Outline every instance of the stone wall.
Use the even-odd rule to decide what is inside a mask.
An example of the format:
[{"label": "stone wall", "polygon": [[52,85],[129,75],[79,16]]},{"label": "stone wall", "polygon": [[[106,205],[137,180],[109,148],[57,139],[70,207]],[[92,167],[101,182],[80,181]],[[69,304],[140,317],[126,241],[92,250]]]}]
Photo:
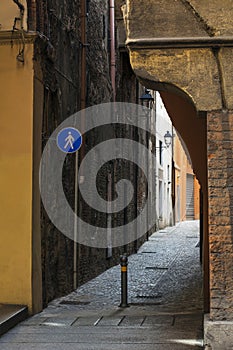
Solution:
[{"label": "stone wall", "polygon": [[[81,105],[80,97],[81,93],[81,69],[80,0],[65,1],[57,0],[44,0],[37,2],[37,28],[39,35],[35,44],[34,64],[35,68],[35,77],[43,86],[43,109],[42,150],[51,134],[62,121],[80,109]],[[108,1],[98,0],[87,1],[88,13],[87,19],[86,74],[87,89],[86,94],[86,106],[112,101],[112,89],[110,77],[109,54],[109,16]],[[73,288],[73,271],[74,243],[59,232],[51,222],[42,206],[41,213],[42,257],[43,299],[45,305],[54,298],[70,292]],[[102,176],[98,177],[97,185],[101,196],[106,199],[107,184],[108,180],[107,173],[112,172],[113,182],[125,177],[130,178],[136,189],[134,199],[127,209],[113,216],[113,225],[122,224],[135,218],[145,197],[146,184],[142,174],[134,169],[134,165],[119,161],[107,163],[102,170]],[[119,256],[125,251],[132,254],[145,239],[143,237],[129,245],[113,249],[112,254],[107,256],[107,250],[87,247],[79,244],[77,246],[77,284],[79,285],[87,281],[119,261]],[[138,84],[129,62],[128,53],[117,51],[116,97],[118,101],[138,102]],[[133,128],[124,129],[119,126],[115,127],[109,126],[105,132],[98,129],[88,132],[85,137],[85,154],[98,143],[109,137],[120,136],[133,139],[137,138],[146,145],[146,139],[142,132],[138,132]],[[71,207],[74,208],[74,168],[75,160],[74,155],[68,155],[64,163],[63,180],[64,191]],[[94,220],[95,224],[106,225],[106,215],[94,212],[79,196],[78,210],[80,216],[90,223]],[[112,183],[114,197],[114,187]]]},{"label": "stone wall", "polygon": [[[79,1],[73,1],[69,3],[61,1],[44,1],[37,2],[37,30],[39,33],[35,43],[34,62],[35,72],[35,79],[39,80],[43,86],[43,101],[42,150],[51,134],[61,122],[77,110],[79,103],[77,96],[80,96],[80,87],[79,80],[80,76],[79,31]],[[50,300],[71,290],[73,285],[73,242],[58,231],[50,221],[42,205],[41,214],[42,273],[43,296],[44,306]],[[69,157],[66,162],[66,170],[70,176],[65,176],[63,181],[64,187],[69,189],[68,196],[71,202],[73,201],[74,181],[71,181],[74,167],[74,157]],[[34,99],[42,99],[38,95]]]},{"label": "stone wall", "polygon": [[112,101],[112,90],[110,78],[110,68],[109,45],[109,30],[108,1],[106,0],[94,0],[89,1],[87,22],[87,44],[88,42],[87,51],[87,101],[86,99],[87,107],[101,103]]}]

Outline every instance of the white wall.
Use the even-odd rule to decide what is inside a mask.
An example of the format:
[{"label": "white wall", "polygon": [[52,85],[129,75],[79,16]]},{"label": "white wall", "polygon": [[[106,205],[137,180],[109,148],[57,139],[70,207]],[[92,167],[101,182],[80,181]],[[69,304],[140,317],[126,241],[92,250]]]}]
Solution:
[{"label": "white wall", "polygon": [[156,121],[156,155],[157,159],[156,172],[156,197],[157,199],[156,208],[158,219],[159,227],[161,228],[172,224],[172,202],[171,198],[172,184],[172,144],[169,148],[165,148],[164,137],[165,134],[168,130],[172,136],[172,132],[173,133],[171,121],[164,106],[161,98],[159,93],[155,91],[155,99]]}]

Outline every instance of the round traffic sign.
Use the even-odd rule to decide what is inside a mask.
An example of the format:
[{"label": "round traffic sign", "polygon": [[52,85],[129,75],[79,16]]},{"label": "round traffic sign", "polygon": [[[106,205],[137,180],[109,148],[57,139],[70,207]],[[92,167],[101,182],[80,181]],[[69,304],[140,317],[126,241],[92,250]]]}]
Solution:
[{"label": "round traffic sign", "polygon": [[82,136],[78,129],[76,129],[72,127],[67,127],[63,129],[57,134],[57,145],[60,150],[65,153],[72,153],[76,152],[81,146],[82,144]]}]

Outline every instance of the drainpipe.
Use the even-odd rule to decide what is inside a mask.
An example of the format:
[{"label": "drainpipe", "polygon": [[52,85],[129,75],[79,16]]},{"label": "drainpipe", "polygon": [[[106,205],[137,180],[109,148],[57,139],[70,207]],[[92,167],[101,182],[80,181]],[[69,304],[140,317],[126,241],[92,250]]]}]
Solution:
[{"label": "drainpipe", "polygon": [[109,0],[110,14],[110,69],[111,81],[113,93],[113,100],[115,103],[116,93],[115,81],[116,71],[116,67],[115,48],[115,11],[114,0]]},{"label": "drainpipe", "polygon": [[[116,88],[115,84],[116,68],[115,39],[115,9],[114,0],[109,0],[109,12],[110,32],[110,75],[112,88],[113,96],[113,102],[117,101],[116,100]],[[113,182],[115,182],[116,166],[117,168],[117,161],[114,161],[113,171],[113,175],[112,176]]]},{"label": "drainpipe", "polygon": [[86,40],[86,19],[87,15],[86,0],[81,0],[81,8],[80,6],[81,12],[81,110],[86,108],[86,104],[86,45],[87,47]]},{"label": "drainpipe", "polygon": [[[80,6],[81,18],[81,80],[81,89],[80,93],[81,105],[80,104],[81,110],[81,124],[82,142],[82,146],[80,150],[80,163],[84,157],[85,136],[83,132],[85,125],[85,118],[86,96],[86,46],[87,48],[86,39],[86,29],[87,7],[86,0],[81,0]],[[76,289],[77,287],[77,276],[79,268],[78,266],[79,262],[80,251],[80,247],[77,243],[78,239],[78,229],[80,232],[80,228],[78,228],[77,222],[78,210],[81,214],[82,209],[81,207],[81,203],[78,204],[78,160],[79,162],[78,156],[78,152],[76,152],[75,157],[75,203],[74,207],[75,212],[74,229],[74,247],[73,252],[74,250],[73,269],[73,288]],[[84,181],[84,176],[80,173],[80,181]]]}]

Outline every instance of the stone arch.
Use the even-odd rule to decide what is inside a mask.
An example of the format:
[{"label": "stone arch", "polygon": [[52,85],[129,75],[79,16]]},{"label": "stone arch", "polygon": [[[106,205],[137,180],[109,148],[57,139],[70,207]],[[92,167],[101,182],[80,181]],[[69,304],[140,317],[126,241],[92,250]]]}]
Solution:
[{"label": "stone arch", "polygon": [[[181,117],[184,105],[189,108],[186,99],[181,100],[180,91],[184,93],[196,108],[196,117],[191,112],[189,120],[203,126],[193,129],[193,133],[197,138],[201,137],[195,130],[201,130],[205,148],[199,149],[203,154],[196,152],[193,147],[189,148],[196,171],[200,173],[202,165],[198,158],[202,157],[206,171],[205,179],[206,187],[204,203],[205,207],[205,257],[204,261],[205,277],[204,290],[210,292],[210,313],[208,323],[206,317],[204,325],[205,338],[205,344],[213,348],[222,344],[226,348],[231,347],[231,340],[226,333],[233,329],[233,282],[232,278],[233,236],[233,188],[232,183],[233,175],[233,92],[232,75],[233,67],[232,63],[233,45],[233,9],[231,0],[225,0],[221,3],[217,0],[152,0],[142,9],[141,3],[135,0],[127,0],[123,9],[126,34],[126,41],[130,54],[131,63],[134,71],[141,81],[154,82],[154,86],[163,90],[162,96],[166,106],[174,116],[174,124],[179,124],[178,131],[186,126],[182,136],[187,143],[191,142],[192,134],[189,140],[185,117]],[[218,322],[223,320],[229,321],[227,326]],[[174,89],[177,94],[172,94],[171,83]],[[196,141],[196,150],[201,146]]]},{"label": "stone arch", "polygon": [[208,49],[150,49],[136,50],[134,47],[130,52],[131,64],[135,73],[140,80],[148,82],[153,80],[155,89],[175,92],[192,101],[198,111],[218,110],[222,108],[221,85],[219,74],[218,62],[212,50]]},{"label": "stone arch", "polygon": [[192,99],[183,91],[170,83],[164,82],[154,82],[150,80],[144,80],[139,77],[142,84],[148,88],[158,90],[174,126],[181,136],[187,147],[192,162],[192,166],[201,186],[201,189],[203,197],[203,207],[201,211],[201,218],[202,224],[200,228],[201,238],[201,247],[203,254],[202,260],[203,264],[204,278],[203,282],[204,288],[204,308],[207,313],[209,310],[209,244],[208,209],[208,170],[207,147],[207,113],[202,111],[198,111]]},{"label": "stone arch", "polygon": [[173,84],[165,82],[160,82],[142,79],[139,77],[141,84],[150,89],[159,91],[172,122],[174,126],[180,134],[186,145],[191,156],[193,168],[198,179],[203,188],[207,190],[207,159],[206,152],[207,140],[206,135],[207,131],[206,126],[206,112],[197,110],[193,100],[186,92]]},{"label": "stone arch", "polygon": [[171,119],[176,129],[179,132],[187,147],[192,161],[192,165],[195,173],[203,189],[207,190],[207,172],[206,139],[206,120],[204,116],[205,114],[198,113],[194,105],[186,98],[173,92],[165,91],[160,91],[161,96]]},{"label": "stone arch", "polygon": [[[181,135],[188,148],[195,174],[200,181],[203,197],[201,235],[203,258],[202,257],[204,277],[203,280],[204,304],[205,313],[210,311],[210,271],[209,267],[210,263],[209,240],[209,199],[208,176],[207,144],[208,128],[207,117],[210,110],[221,110],[224,104],[223,92],[217,64],[213,62],[212,70],[208,70],[207,79],[203,78],[203,73],[205,76],[205,66],[209,63],[202,64],[200,70],[197,69],[198,74],[195,74],[195,63],[191,54],[185,56],[190,57],[192,69],[190,70],[190,74],[183,68],[187,63],[186,59],[182,62],[176,62],[176,56],[175,52],[171,55],[165,50],[163,50],[162,61],[158,56],[157,48],[146,53],[142,50],[130,49],[130,53],[131,63],[135,73],[144,86],[160,91],[162,98],[175,127]],[[172,55],[173,64],[172,68],[166,60],[167,54],[169,63]],[[189,81],[194,82],[189,87]]]}]

